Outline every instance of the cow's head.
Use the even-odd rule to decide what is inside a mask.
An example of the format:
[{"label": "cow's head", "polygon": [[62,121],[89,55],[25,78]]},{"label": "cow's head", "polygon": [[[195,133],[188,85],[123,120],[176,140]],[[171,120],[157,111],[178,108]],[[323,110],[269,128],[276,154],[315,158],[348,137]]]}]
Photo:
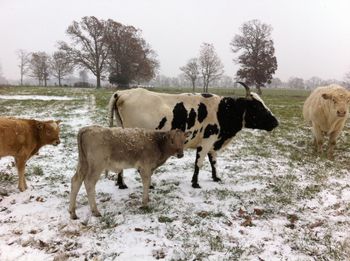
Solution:
[{"label": "cow's head", "polygon": [[60,120],[56,121],[51,120],[49,121],[39,121],[38,120],[37,125],[39,132],[40,140],[42,144],[50,144],[55,146],[59,144],[60,144],[60,140],[59,135],[60,131],[59,126]]},{"label": "cow's head", "polygon": [[170,144],[171,149],[178,158],[182,158],[184,154],[183,152],[184,148],[184,144],[186,140],[186,138],[192,133],[188,132],[183,132],[182,130],[176,129],[168,132],[168,140]]},{"label": "cow's head", "polygon": [[238,82],[245,87],[246,91],[246,109],[244,115],[244,125],[246,128],[259,129],[270,131],[274,129],[274,128],[278,126],[278,121],[269,108],[265,104],[259,95],[255,93],[250,91],[249,87],[245,84],[241,82]]},{"label": "cow's head", "polygon": [[350,96],[350,92],[345,89],[339,89],[335,91],[330,93],[323,93],[322,96],[323,99],[330,101],[331,106],[330,107],[331,112],[334,116],[342,118],[347,117],[349,112]]}]

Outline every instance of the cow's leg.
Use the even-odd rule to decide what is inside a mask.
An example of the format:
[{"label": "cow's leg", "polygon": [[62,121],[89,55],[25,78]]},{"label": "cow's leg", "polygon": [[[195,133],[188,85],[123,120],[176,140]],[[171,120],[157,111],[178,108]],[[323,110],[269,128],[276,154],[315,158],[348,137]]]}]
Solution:
[{"label": "cow's leg", "polygon": [[199,169],[203,166],[203,162],[206,154],[206,150],[205,152],[202,147],[198,147],[197,150],[196,155],[195,166],[194,173],[192,179],[192,187],[195,188],[201,188],[199,184],[198,183],[198,179]]},{"label": "cow's leg", "polygon": [[72,177],[71,182],[71,191],[70,198],[69,211],[71,219],[76,219],[78,218],[76,214],[76,198],[82,184],[83,180],[83,175],[80,173],[78,173],[79,169],[79,166],[78,169],[75,175]]},{"label": "cow's leg", "polygon": [[324,140],[323,134],[322,131],[316,124],[312,123],[312,131],[314,138],[314,142],[316,150],[318,153],[322,153],[322,148]]},{"label": "cow's leg", "polygon": [[217,161],[216,158],[217,155],[216,151],[210,151],[208,154],[209,161],[212,169],[212,178],[214,182],[218,182],[222,180],[221,179],[217,177],[216,166]]},{"label": "cow's leg", "polygon": [[152,173],[151,170],[147,169],[140,169],[139,172],[140,173],[143,185],[143,193],[142,206],[145,207],[146,207],[149,201],[149,190],[151,182],[151,177]]},{"label": "cow's leg", "polygon": [[88,200],[91,210],[93,215],[97,217],[101,216],[101,215],[97,208],[96,199],[96,194],[95,187],[98,180],[102,171],[102,170],[89,169],[89,170],[84,180],[84,184],[87,192]]},{"label": "cow's leg", "polygon": [[341,131],[342,130],[338,130],[333,132],[329,135],[329,145],[327,154],[327,158],[331,160],[334,159],[334,149],[336,145],[336,141]]},{"label": "cow's leg", "polygon": [[22,156],[19,156],[15,157],[15,160],[18,173],[19,179],[18,183],[18,187],[21,192],[25,191],[27,188],[27,186],[25,178],[25,167],[27,159],[26,157]]},{"label": "cow's leg", "polygon": [[119,171],[121,172],[118,172],[116,185],[118,185],[119,189],[126,189],[128,188],[124,181],[123,174],[123,170]]}]

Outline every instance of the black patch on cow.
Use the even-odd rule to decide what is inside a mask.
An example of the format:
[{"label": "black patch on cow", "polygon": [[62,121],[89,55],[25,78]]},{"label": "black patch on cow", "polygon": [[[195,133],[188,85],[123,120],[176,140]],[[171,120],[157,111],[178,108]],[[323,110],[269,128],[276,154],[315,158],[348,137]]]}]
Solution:
[{"label": "black patch on cow", "polygon": [[218,130],[217,124],[208,124],[205,129],[204,132],[203,138],[204,136],[204,138],[208,138],[212,135],[218,134],[219,132],[219,128]]},{"label": "black patch on cow", "polygon": [[192,187],[195,188],[201,188],[199,184],[198,183],[198,178],[199,168],[197,164],[198,162],[198,158],[199,160],[200,154],[198,154],[202,151],[202,147],[201,146],[197,147],[197,148],[195,164],[195,167],[193,176],[191,181],[192,183]]},{"label": "black patch on cow", "polygon": [[207,109],[205,104],[201,103],[198,106],[198,120],[200,123],[204,121],[203,120],[207,117],[208,113]]},{"label": "black patch on cow", "polygon": [[161,130],[164,126],[167,120],[166,116],[165,118],[164,116],[163,118],[160,122],[157,128],[155,129],[157,130]]},{"label": "black patch on cow", "polygon": [[200,94],[205,98],[209,98],[214,96],[213,95],[208,93],[204,93]]},{"label": "black patch on cow", "polygon": [[117,99],[118,98],[118,94],[116,92],[114,95],[114,99]]},{"label": "black patch on cow", "polygon": [[245,119],[244,117],[245,123],[245,128],[260,129],[270,131],[276,127],[278,126],[278,121],[270,111],[266,109],[264,105],[259,101],[255,99],[251,99],[253,100],[247,100],[246,102],[246,106]]},{"label": "black patch on cow", "polygon": [[194,109],[192,108],[190,111],[189,116],[188,114],[187,125],[187,129],[189,129],[194,126],[195,122],[196,116],[197,115]]},{"label": "black patch on cow", "polygon": [[194,139],[198,132],[198,130],[197,130],[193,131],[193,133],[191,139],[191,140]]},{"label": "black patch on cow", "polygon": [[200,132],[200,134],[203,130],[203,127],[201,127]]},{"label": "black patch on cow", "polygon": [[211,153],[208,153],[208,156],[210,164],[212,168],[212,177],[213,181],[217,182],[221,181],[221,179],[217,177],[216,168],[216,159],[215,161]]},{"label": "black patch on cow", "polygon": [[221,99],[218,108],[217,117],[219,125],[220,130],[219,134],[218,139],[214,144],[214,150],[220,150],[225,141],[235,136],[236,133],[242,129],[243,115],[245,110],[246,104],[246,98],[240,98],[236,99],[229,97],[225,97]]},{"label": "black patch on cow", "polygon": [[173,110],[173,117],[171,129],[179,129],[183,131],[187,130],[186,129],[187,117],[187,111],[185,107],[184,106],[183,102],[176,104]]}]

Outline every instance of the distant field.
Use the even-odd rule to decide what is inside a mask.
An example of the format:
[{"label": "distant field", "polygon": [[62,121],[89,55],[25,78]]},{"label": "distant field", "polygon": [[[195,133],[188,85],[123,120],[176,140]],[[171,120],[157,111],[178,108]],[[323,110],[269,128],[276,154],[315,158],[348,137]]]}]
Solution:
[{"label": "distant field", "polygon": [[[0,196],[0,259],[9,260],[45,260],[64,255],[77,260],[97,258],[96,260],[111,260],[118,257],[122,260],[150,260],[154,259],[179,260],[350,260],[350,153],[349,122],[340,138],[335,153],[336,161],[328,161],[324,155],[316,155],[311,146],[311,130],[302,120],[302,105],[309,92],[302,90],[278,89],[263,89],[263,99],[279,120],[280,126],[271,133],[244,129],[218,157],[218,174],[224,182],[212,183],[209,162],[205,164],[199,175],[199,182],[203,189],[192,189],[191,184],[195,151],[187,151],[183,159],[172,158],[155,172],[152,180],[156,188],[150,193],[151,201],[149,210],[139,210],[142,192],[139,175],[133,170],[126,171],[127,190],[119,190],[114,184],[114,174],[107,177],[102,176],[97,186],[97,201],[103,217],[99,218],[91,217],[84,188],[78,196],[77,213],[81,220],[71,221],[68,214],[70,180],[75,170],[77,157],[76,134],[79,128],[91,124],[108,125],[107,106],[110,95],[116,90],[108,89],[86,89],[27,87],[0,87],[0,95],[28,95],[68,97],[61,100],[27,99],[0,99],[0,115],[42,119],[54,118],[63,120],[61,138],[62,143],[57,147],[44,147],[39,155],[30,160],[27,165],[29,191],[20,194],[16,188],[18,177],[9,157],[0,159],[0,187],[8,191],[8,196]],[[214,94],[244,96],[244,88],[210,89]],[[156,91],[176,92],[191,92],[191,89],[157,89]]]}]

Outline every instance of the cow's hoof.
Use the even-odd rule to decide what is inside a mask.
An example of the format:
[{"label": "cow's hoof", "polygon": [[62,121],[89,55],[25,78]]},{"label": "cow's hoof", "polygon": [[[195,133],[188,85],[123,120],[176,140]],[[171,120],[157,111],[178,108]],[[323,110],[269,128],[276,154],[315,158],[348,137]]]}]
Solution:
[{"label": "cow's hoof", "polygon": [[20,191],[21,192],[23,192],[27,189],[24,187],[18,187]]},{"label": "cow's hoof", "polygon": [[69,211],[70,214],[70,218],[73,220],[79,219],[78,218],[76,214],[75,211]]},{"label": "cow's hoof", "polygon": [[192,183],[192,187],[195,188],[199,189],[202,187],[197,183]]},{"label": "cow's hoof", "polygon": [[123,184],[117,184],[120,190],[121,189],[126,189],[129,187],[127,185]]},{"label": "cow's hoof", "polygon": [[93,211],[92,212],[93,216],[97,217],[101,217],[102,216],[100,212],[97,210]]},{"label": "cow's hoof", "polygon": [[213,181],[216,182],[220,182],[221,180],[221,179],[217,177],[213,177]]},{"label": "cow's hoof", "polygon": [[149,206],[148,205],[144,205],[144,203],[139,209],[143,211],[148,212],[151,210]]}]

